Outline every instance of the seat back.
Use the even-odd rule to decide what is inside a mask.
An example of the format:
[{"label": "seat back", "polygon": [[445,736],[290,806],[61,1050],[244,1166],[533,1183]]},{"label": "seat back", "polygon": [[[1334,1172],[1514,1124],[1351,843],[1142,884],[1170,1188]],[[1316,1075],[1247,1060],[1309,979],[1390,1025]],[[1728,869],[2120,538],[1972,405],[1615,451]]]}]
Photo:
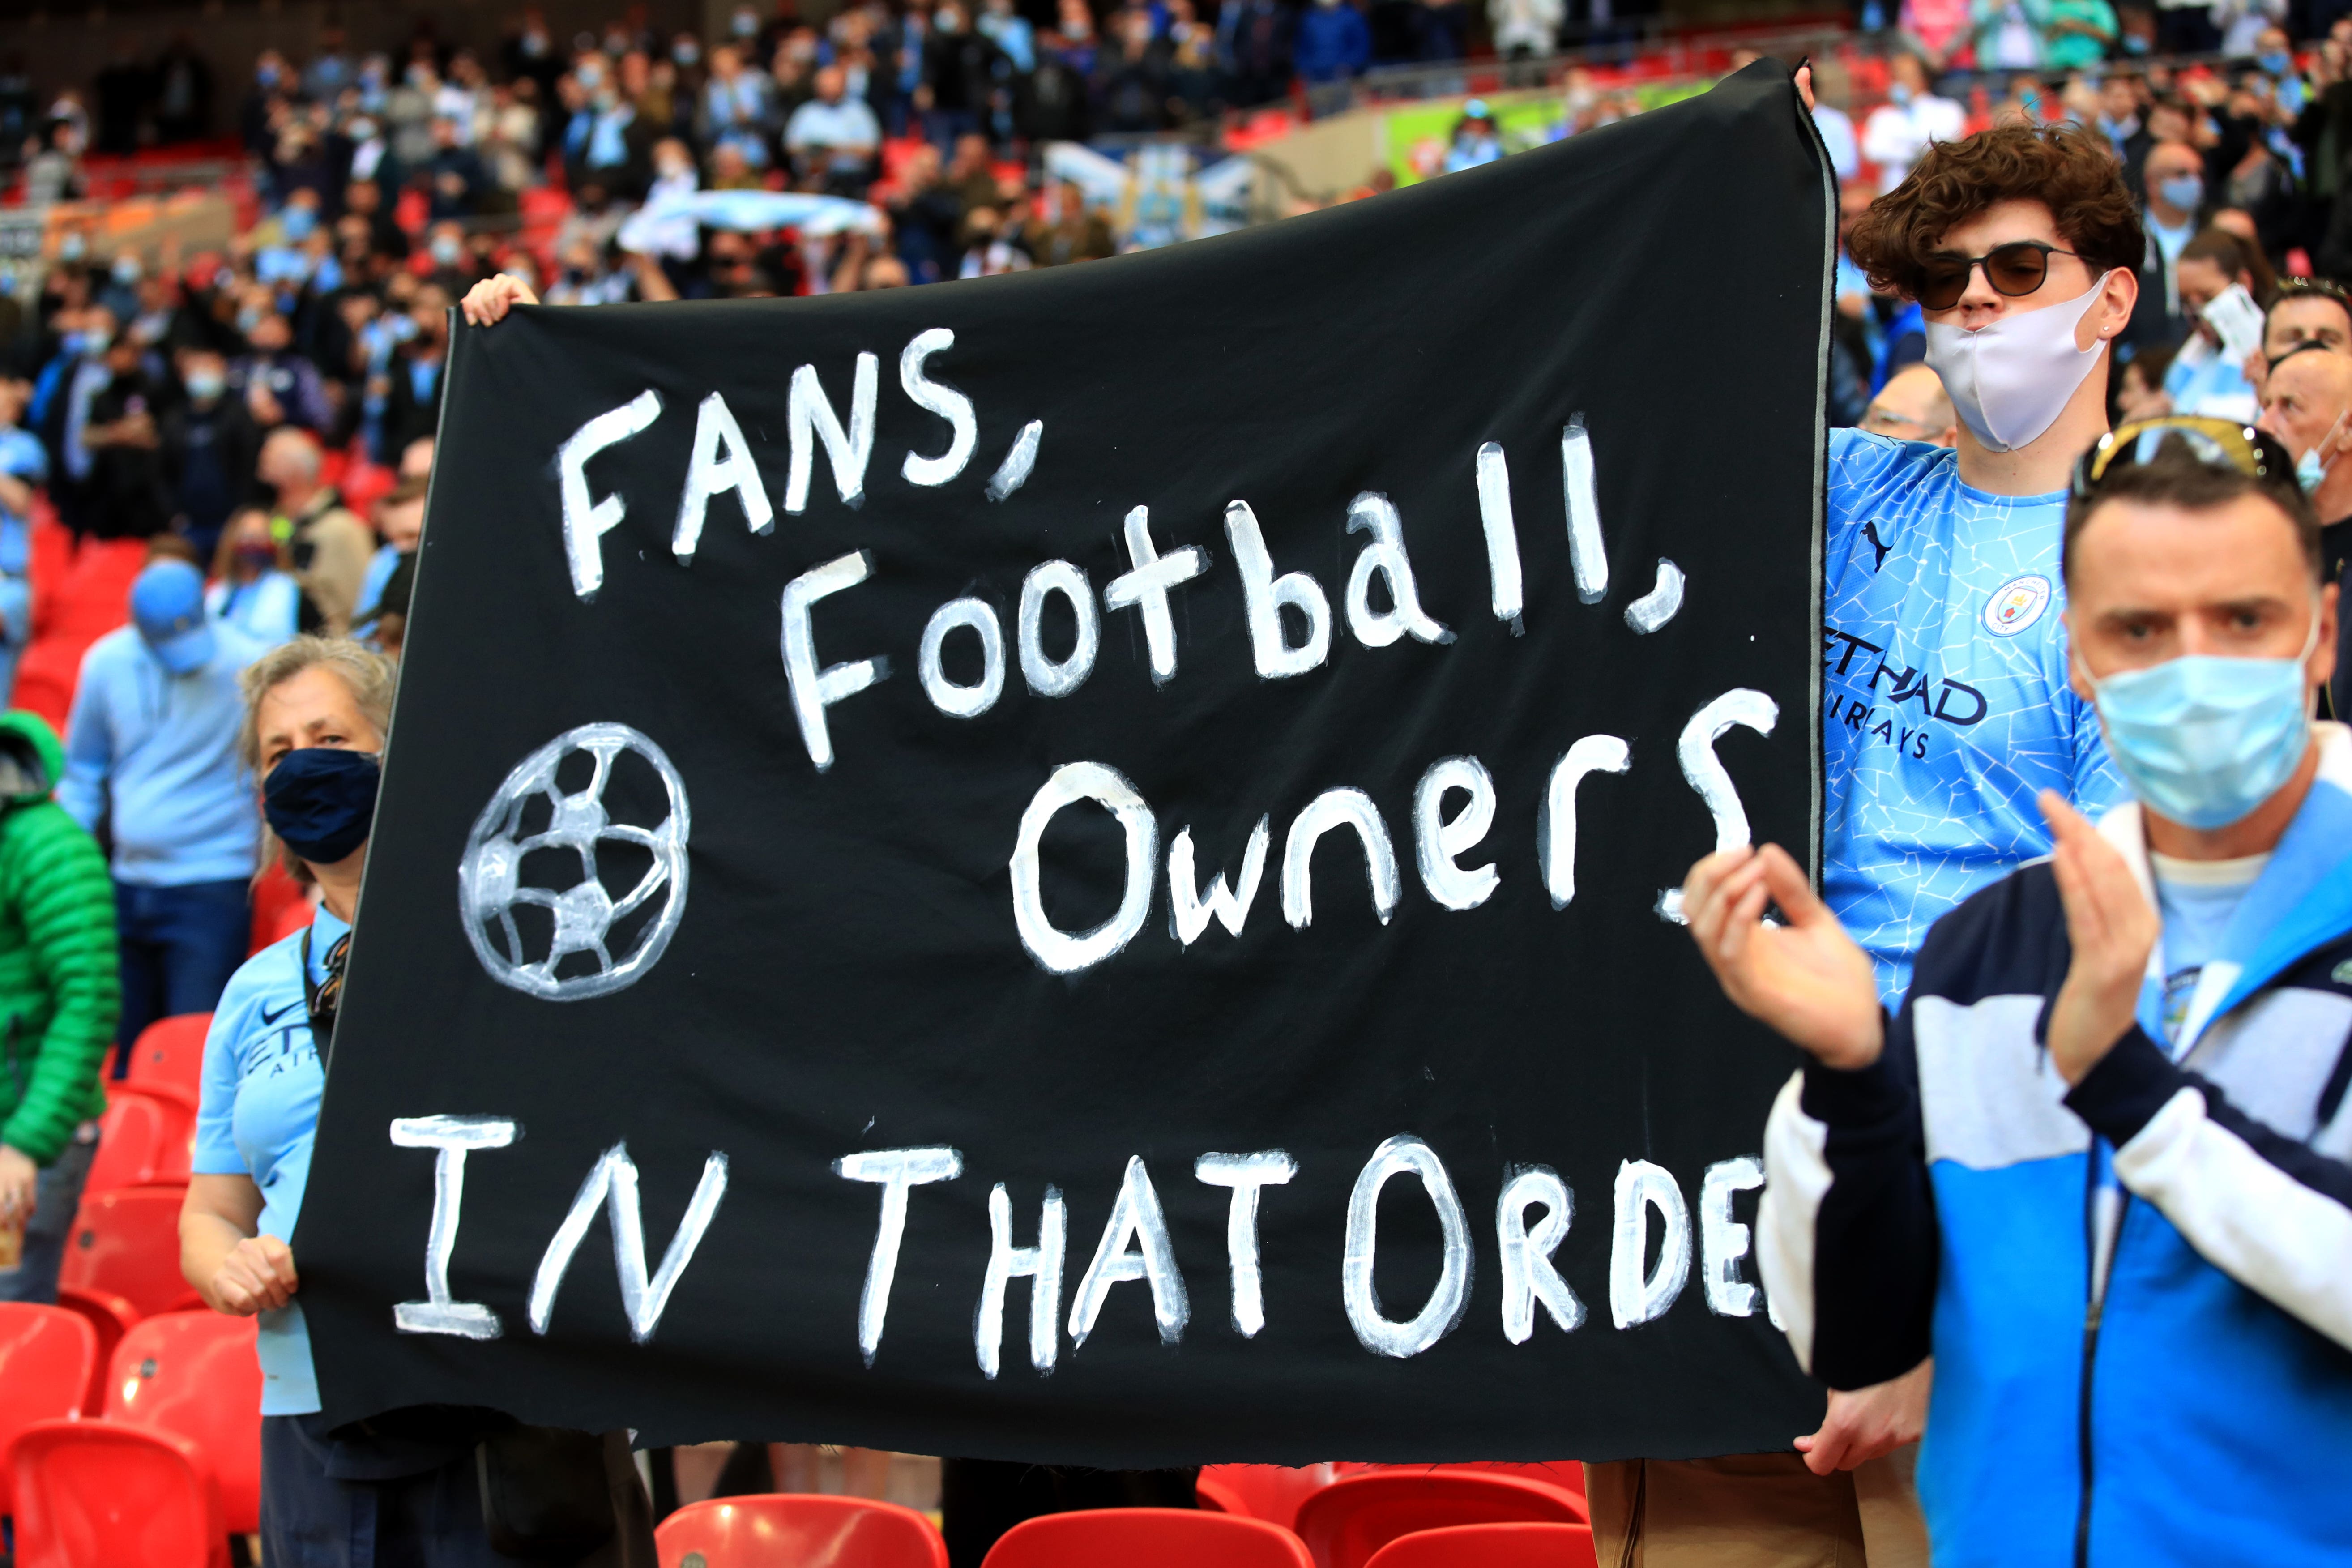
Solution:
[{"label": "seat back", "polygon": [[1309,1496],[1337,1479],[1337,1467],[1328,1464],[1292,1468],[1266,1465],[1231,1464],[1203,1467],[1195,1489],[1202,1508],[1262,1520],[1287,1529],[1294,1528],[1299,1506]]},{"label": "seat back", "polygon": [[107,1109],[100,1121],[100,1141],[84,1185],[85,1195],[161,1183],[184,1184],[191,1164],[194,1114],[178,1089],[167,1087],[156,1091],[136,1082],[110,1085]]},{"label": "seat back", "polygon": [[[1448,1463],[1434,1468],[1443,1470],[1496,1473],[1551,1485],[1580,1498],[1586,1495],[1584,1468],[1578,1460],[1543,1462],[1514,1462],[1496,1461]],[[1378,1467],[1381,1468],[1395,1468],[1402,1467]]]},{"label": "seat back", "polygon": [[773,1563],[823,1563],[828,1568],[947,1568],[947,1552],[940,1532],[923,1514],[899,1505],[856,1498],[823,1495],[761,1494],[713,1499],[686,1506],[665,1519],[655,1533],[660,1568],[747,1568]]},{"label": "seat back", "polygon": [[1362,1568],[1381,1547],[1404,1534],[1456,1525],[1492,1522],[1587,1523],[1582,1501],[1558,1487],[1504,1474],[1450,1469],[1373,1471],[1344,1477],[1307,1499],[1300,1506],[1297,1529],[1320,1568]]},{"label": "seat back", "polygon": [[[0,1301],[0,1456],[17,1431],[39,1422],[73,1417],[83,1409],[90,1384],[90,1366],[98,1352],[98,1337],[90,1324],[73,1312],[58,1307]],[[0,1470],[0,1516],[11,1512],[8,1479]]]},{"label": "seat back", "polygon": [[227,1538],[212,1478],[195,1444],[174,1434],[89,1420],[42,1422],[19,1434],[6,1455],[15,1491],[15,1568],[91,1568],[99,1564],[161,1568],[227,1568]]},{"label": "seat back", "polygon": [[1461,1525],[1413,1532],[1391,1542],[1371,1557],[1369,1568],[1598,1568],[1592,1533],[1589,1526],[1520,1522]]},{"label": "seat back", "polygon": [[125,1333],[112,1356],[105,1415],[109,1420],[175,1433],[194,1442],[211,1463],[227,1531],[243,1535],[259,1528],[261,1374],[257,1357],[257,1320],[194,1310],[147,1318]]},{"label": "seat back", "polygon": [[60,1287],[57,1306],[80,1315],[94,1329],[98,1351],[89,1375],[89,1391],[80,1406],[84,1414],[98,1415],[105,1410],[112,1352],[123,1335],[140,1321],[141,1315],[129,1300],[110,1292]]},{"label": "seat back", "polygon": [[201,1299],[181,1276],[179,1267],[178,1218],[185,1190],[176,1187],[137,1187],[86,1195],[77,1215],[60,1273],[60,1286],[112,1294],[125,1299],[143,1316],[202,1306]]},{"label": "seat back", "polygon": [[1220,1568],[1311,1568],[1311,1560],[1297,1535],[1264,1521],[1213,1512],[1158,1509],[1104,1509],[1055,1514],[1024,1521],[1003,1536],[987,1554],[982,1568],[1092,1568],[1115,1563],[1119,1568],[1195,1568],[1205,1563]]},{"label": "seat back", "polygon": [[200,1097],[205,1045],[211,1020],[210,1013],[181,1015],[158,1020],[143,1030],[131,1050],[127,1074],[130,1084],[142,1089],[160,1083],[184,1090],[191,1098]]}]

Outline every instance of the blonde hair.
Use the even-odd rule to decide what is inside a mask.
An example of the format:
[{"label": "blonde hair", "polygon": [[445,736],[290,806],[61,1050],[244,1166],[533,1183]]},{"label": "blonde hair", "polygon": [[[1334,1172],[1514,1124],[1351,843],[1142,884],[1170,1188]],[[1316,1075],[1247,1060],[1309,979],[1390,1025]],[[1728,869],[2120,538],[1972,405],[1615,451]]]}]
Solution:
[{"label": "blonde hair", "polygon": [[[245,709],[237,737],[237,752],[246,771],[258,780],[260,773],[258,710],[267,695],[283,684],[313,668],[328,668],[345,684],[360,711],[382,735],[388,736],[397,669],[391,658],[350,639],[303,635],[271,648],[243,671],[239,679]],[[309,880],[308,868],[263,823],[264,862],[275,858],[299,880]]]}]

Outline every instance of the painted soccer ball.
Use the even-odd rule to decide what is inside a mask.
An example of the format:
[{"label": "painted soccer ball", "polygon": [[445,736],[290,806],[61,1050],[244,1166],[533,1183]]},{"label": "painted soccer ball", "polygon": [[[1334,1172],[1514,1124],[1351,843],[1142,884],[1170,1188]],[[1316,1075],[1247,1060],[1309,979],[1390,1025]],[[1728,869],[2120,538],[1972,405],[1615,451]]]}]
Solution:
[{"label": "painted soccer ball", "polygon": [[[600,722],[574,728],[533,752],[509,773],[472,828],[460,869],[461,917],[474,952],[493,980],[550,1001],[577,1000],[610,994],[632,984],[656,963],[683,916],[688,888],[688,805],[681,778],[664,752],[643,733],[625,724]],[[667,816],[652,826],[615,821],[604,798],[618,766],[632,758],[651,768],[667,792]],[[625,888],[616,891],[611,874],[616,867],[639,868]],[[569,788],[558,776],[585,780]]]}]

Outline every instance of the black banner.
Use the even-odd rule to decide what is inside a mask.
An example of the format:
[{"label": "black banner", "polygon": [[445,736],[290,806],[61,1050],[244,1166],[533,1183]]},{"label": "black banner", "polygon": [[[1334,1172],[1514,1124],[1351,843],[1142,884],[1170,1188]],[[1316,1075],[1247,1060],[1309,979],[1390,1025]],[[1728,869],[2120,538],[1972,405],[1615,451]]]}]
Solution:
[{"label": "black banner", "polygon": [[418,595],[342,1020],[295,1255],[331,1417],[449,1401],[659,1442],[737,1436],[1088,1463],[1653,1457],[1782,1448],[1822,1408],[1768,1321],[1750,1253],[1764,1113],[1792,1058],[1720,999],[1664,897],[1700,853],[1744,836],[1815,842],[1819,500],[1829,186],[1810,123],[1769,61],[1696,100],[1418,188],[1173,250],[967,284],[816,300],[526,311],[457,336]]}]

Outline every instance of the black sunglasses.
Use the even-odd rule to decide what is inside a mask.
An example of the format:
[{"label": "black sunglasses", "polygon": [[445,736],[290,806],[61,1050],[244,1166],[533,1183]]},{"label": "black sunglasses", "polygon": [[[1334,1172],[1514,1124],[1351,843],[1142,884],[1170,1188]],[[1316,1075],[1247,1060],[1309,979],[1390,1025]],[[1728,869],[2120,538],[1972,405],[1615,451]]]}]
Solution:
[{"label": "black sunglasses", "polygon": [[2000,294],[2011,298],[2030,295],[2042,286],[2047,277],[2050,255],[2076,255],[2040,241],[2021,240],[2002,244],[1981,257],[1969,258],[1945,252],[1932,258],[1921,276],[1918,301],[1926,310],[1943,310],[1957,305],[1968,288],[1971,272],[1980,265],[1990,286]]}]

